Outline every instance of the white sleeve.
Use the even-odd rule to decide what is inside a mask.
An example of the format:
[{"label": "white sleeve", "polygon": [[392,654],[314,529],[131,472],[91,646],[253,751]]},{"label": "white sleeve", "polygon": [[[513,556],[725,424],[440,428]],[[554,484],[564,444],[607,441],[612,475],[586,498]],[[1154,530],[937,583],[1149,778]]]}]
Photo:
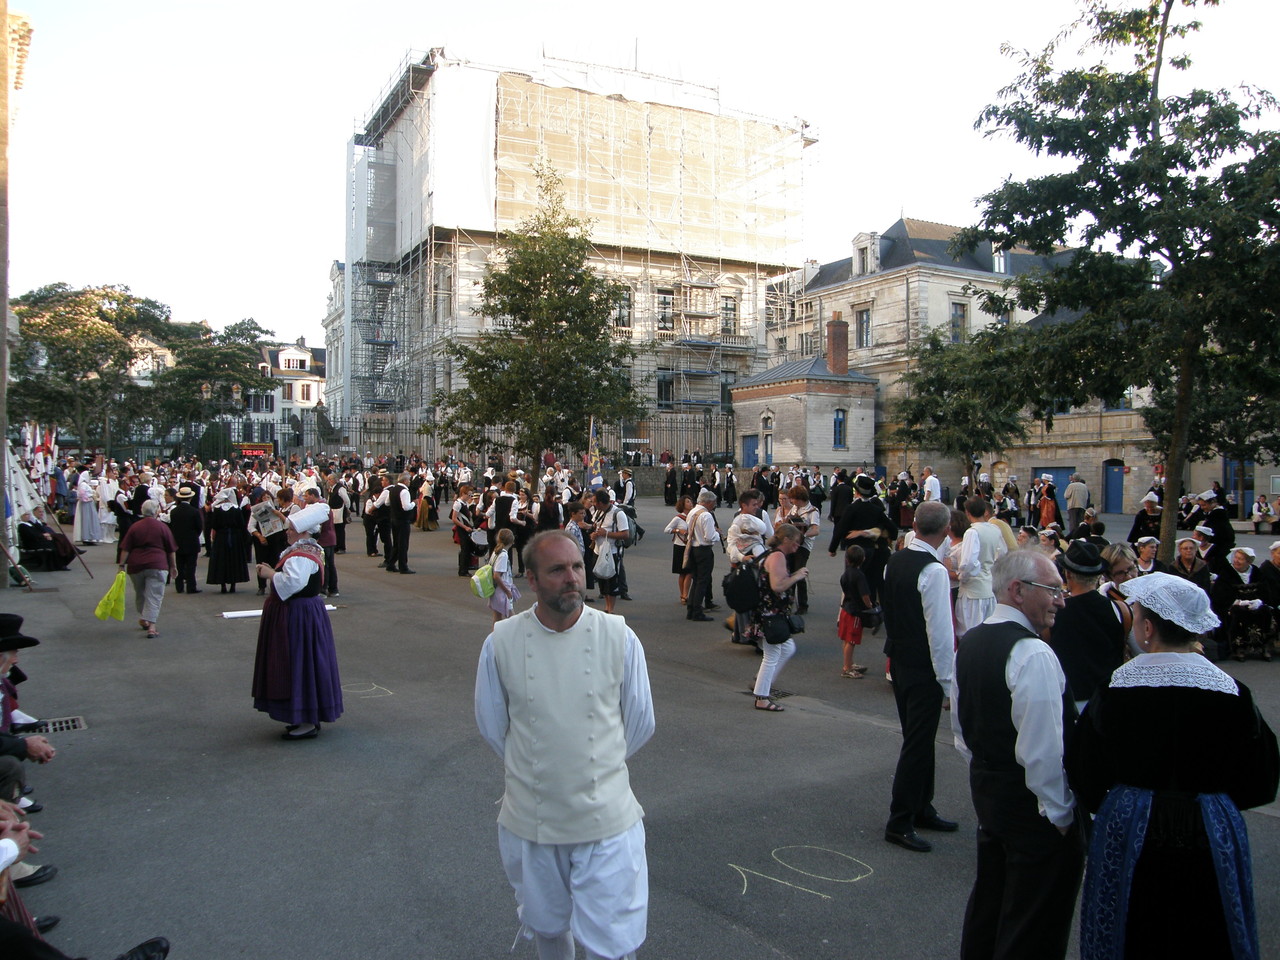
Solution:
[{"label": "white sleeve", "polygon": [[498,675],[493,648],[493,637],[491,633],[484,642],[478,665],[474,696],[476,722],[481,736],[500,757],[504,757],[506,736],[509,725],[507,697]]},{"label": "white sleeve", "polygon": [[920,594],[935,676],[942,688],[945,696],[950,694],[954,654],[954,629],[951,610],[949,577],[943,564],[928,563],[918,578],[918,589]]},{"label": "white sleeve", "polygon": [[277,571],[271,581],[272,589],[280,600],[286,600],[295,594],[305,586],[317,568],[311,560],[300,556],[293,556],[286,560],[281,570]]},{"label": "white sleeve", "polygon": [[656,727],[651,692],[643,648],[634,631],[628,628],[621,696],[621,702],[627,758],[631,756],[647,743],[653,734]]},{"label": "white sleeve", "polygon": [[17,861],[20,853],[17,843],[10,838],[0,839],[0,871],[3,871]]},{"label": "white sleeve", "polygon": [[978,575],[981,571],[980,553],[981,539],[978,533],[974,528],[970,527],[963,535],[957,572],[959,581],[964,582]]},{"label": "white sleeve", "polygon": [[1037,796],[1040,813],[1057,826],[1064,827],[1071,825],[1075,800],[1067,782],[1062,760],[1063,740],[1062,704],[1066,681],[1056,655],[1045,643],[1029,637],[1015,644],[1006,667],[1006,681],[1012,697],[1012,721],[1018,732],[1014,756],[1024,769],[1026,786]]}]

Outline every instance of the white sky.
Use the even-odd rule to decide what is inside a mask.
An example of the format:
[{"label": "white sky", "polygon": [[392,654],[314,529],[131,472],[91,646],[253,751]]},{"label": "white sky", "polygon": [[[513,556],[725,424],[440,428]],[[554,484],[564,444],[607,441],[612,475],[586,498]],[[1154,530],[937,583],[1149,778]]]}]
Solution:
[{"label": "white sky", "polygon": [[[536,63],[541,54],[639,69],[720,87],[724,106],[778,119],[805,118],[821,140],[807,152],[804,257],[826,262],[844,257],[856,232],[884,230],[901,215],[965,226],[976,218],[974,199],[1011,173],[1027,177],[1038,169],[1034,158],[1011,143],[986,140],[972,127],[977,114],[1018,71],[999,51],[1002,42],[1038,49],[1077,12],[1073,0],[869,3],[864,0],[787,5],[658,0],[628,5],[492,0],[473,2],[289,0],[11,0],[10,7],[32,19],[34,34],[11,137],[11,296],[57,280],[79,285],[117,283],[170,305],[177,321],[207,320],[216,328],[250,316],[282,338],[320,345],[330,263],[343,257],[345,144],[408,51],[441,46],[453,57],[518,68]],[[1222,7],[1203,11],[1204,29],[1192,42],[1193,81],[1204,87],[1250,83],[1280,92],[1280,4],[1273,0],[1224,0]]]}]

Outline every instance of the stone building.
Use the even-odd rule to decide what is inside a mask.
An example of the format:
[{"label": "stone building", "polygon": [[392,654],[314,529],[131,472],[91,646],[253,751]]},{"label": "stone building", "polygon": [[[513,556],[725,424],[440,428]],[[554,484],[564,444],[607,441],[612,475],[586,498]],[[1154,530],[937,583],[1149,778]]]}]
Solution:
[{"label": "stone building", "polygon": [[567,212],[590,223],[594,265],[627,286],[614,320],[614,335],[648,346],[631,371],[651,411],[715,415],[727,407],[730,387],[764,366],[769,283],[784,271],[800,241],[801,151],[814,140],[804,125],[764,120],[724,109],[715,89],[625,70],[548,59],[529,73],[453,59],[439,49],[404,62],[349,145],[346,261],[334,266],[335,293],[326,321],[331,407],[336,416],[385,415],[417,424],[431,421],[433,393],[466,387],[439,347],[450,340],[475,336],[496,327],[477,313],[480,282],[491,263],[497,235],[520,224],[537,209],[536,161],[543,159],[562,177]]},{"label": "stone building", "polygon": [[[1053,262],[1023,249],[994,253],[989,244],[957,257],[947,249],[958,227],[903,218],[881,233],[860,233],[853,239],[851,257],[824,264],[809,263],[793,314],[772,326],[773,347],[783,356],[791,355],[799,345],[825,343],[824,331],[834,320],[849,323],[849,364],[878,381],[875,464],[890,475],[907,468],[917,475],[924,464],[932,465],[954,490],[967,472],[968,464],[942,462],[935,451],[906,449],[885,439],[894,426],[889,418],[892,400],[901,395],[900,379],[908,364],[908,346],[938,329],[951,342],[960,342],[985,325],[1037,322],[1035,312],[1019,310],[996,318],[979,311],[977,290],[997,290],[1009,277]],[[1156,475],[1152,459],[1141,446],[1149,437],[1131,396],[1114,408],[1097,403],[1056,413],[1052,432],[1033,424],[1028,441],[1003,451],[979,451],[983,469],[999,485],[1008,475],[1016,475],[1024,490],[1031,475],[1052,474],[1061,492],[1070,473],[1080,473],[1104,511],[1133,511]]]},{"label": "stone building", "polygon": [[876,380],[848,368],[848,328],[843,319],[826,323],[827,359],[817,356],[784,361],[736,385],[731,391],[738,447],[734,455],[744,470],[759,464],[800,464],[808,466],[862,466],[870,470],[876,461],[874,444]]}]

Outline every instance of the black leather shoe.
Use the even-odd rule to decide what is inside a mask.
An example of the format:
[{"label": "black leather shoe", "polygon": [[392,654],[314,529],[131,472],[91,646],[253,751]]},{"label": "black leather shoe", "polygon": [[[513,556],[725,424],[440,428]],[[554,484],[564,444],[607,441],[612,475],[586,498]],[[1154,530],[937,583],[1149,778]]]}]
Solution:
[{"label": "black leather shoe", "polygon": [[199,594],[205,592],[200,589],[194,589],[194,588],[187,591],[188,594]]},{"label": "black leather shoe", "polygon": [[[18,734],[38,731],[42,722],[38,720],[27,723],[17,723],[11,724],[10,732],[14,734]],[[25,790],[23,794],[31,792],[29,790]]]},{"label": "black leather shoe", "polygon": [[40,812],[44,809],[44,805],[39,802],[34,802],[25,807],[20,807],[20,811],[24,814],[32,814]]},{"label": "black leather shoe", "polygon": [[45,915],[36,917],[34,919],[38,933],[43,934],[51,930],[59,924],[60,920],[60,916],[56,915]]},{"label": "black leather shoe", "polygon": [[300,734],[296,734],[292,730],[288,730],[280,736],[285,741],[307,740],[317,738],[320,731],[320,726],[316,725],[310,731]]},{"label": "black leather shoe", "polygon": [[706,614],[698,614],[696,615],[688,615],[687,619],[691,621],[702,622],[712,622],[714,618],[704,615]]},{"label": "black leather shoe", "polygon": [[17,879],[13,881],[14,886],[24,888],[38,885],[53,879],[58,874],[58,867],[47,864],[42,866],[33,873],[21,879]]},{"label": "black leather shoe", "polygon": [[705,611],[716,611],[721,609],[720,604],[711,603],[707,603],[704,608]]},{"label": "black leather shoe", "polygon": [[415,574],[416,572],[414,569],[406,569],[398,571],[401,574]]},{"label": "black leather shoe", "polygon": [[928,816],[915,818],[914,824],[917,829],[924,829],[942,832],[956,832],[959,828],[959,824],[945,819],[936,814]]},{"label": "black leather shoe", "polygon": [[897,833],[886,830],[883,838],[888,842],[900,846],[910,851],[923,853],[932,851],[932,844],[920,837],[913,830],[906,833]]},{"label": "black leather shoe", "polygon": [[114,960],[164,960],[168,955],[170,948],[170,944],[168,940],[162,937],[156,937],[139,944],[126,953],[120,955]]},{"label": "black leather shoe", "polygon": [[631,601],[634,599],[628,595],[630,594],[620,594],[619,599],[626,601]]}]

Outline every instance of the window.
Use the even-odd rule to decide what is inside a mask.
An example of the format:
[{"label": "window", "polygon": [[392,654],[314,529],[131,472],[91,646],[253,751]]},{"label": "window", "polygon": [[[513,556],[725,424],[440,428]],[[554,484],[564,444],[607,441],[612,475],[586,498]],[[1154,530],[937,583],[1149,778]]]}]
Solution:
[{"label": "window", "polygon": [[776,348],[778,352],[783,353],[787,352],[788,342],[788,338],[784,336],[776,338]]},{"label": "window", "polygon": [[869,248],[865,246],[858,248],[858,275],[866,275],[869,271]]},{"label": "window", "polygon": [[967,303],[952,302],[950,313],[950,343],[960,343],[966,340],[968,335],[968,307]]},{"label": "window", "polygon": [[1011,323],[1012,312],[1007,310],[1000,313],[996,316],[996,321],[997,325],[1007,327]]},{"label": "window", "polygon": [[764,454],[763,463],[766,465],[773,465],[773,434],[767,434],[764,438]]},{"label": "window", "polygon": [[659,288],[655,291],[656,301],[656,315],[657,329],[661,331],[669,331],[674,329],[674,290],[670,288]]},{"label": "window", "polygon": [[274,395],[268,394],[264,395],[251,395],[247,398],[248,410],[253,413],[269,413],[274,411]]},{"label": "window", "polygon": [[1005,251],[996,250],[993,254],[993,272],[999,274],[1003,274],[1007,273],[1007,260]]},{"label": "window", "polygon": [[624,287],[615,311],[614,322],[614,327],[628,329],[632,327],[632,291],[630,287]]},{"label": "window", "polygon": [[1126,392],[1114,402],[1103,401],[1103,410],[1106,412],[1129,411],[1133,409],[1133,399],[1131,393]]},{"label": "window", "polygon": [[761,427],[762,431],[769,431],[773,429],[774,425],[774,417],[770,414],[765,414],[761,420]]},{"label": "window", "polygon": [[248,443],[254,442],[254,425],[251,419],[243,420],[241,432],[243,442]]},{"label": "window", "polygon": [[312,384],[308,383],[303,383],[299,385],[300,389],[300,401],[305,403],[312,401]]},{"label": "window", "polygon": [[735,297],[721,296],[720,301],[721,332],[725,334],[736,334],[738,327],[738,302]]},{"label": "window", "polygon": [[847,447],[846,423],[847,417],[847,411],[843,409],[835,409],[833,417],[833,448],[842,449]]},{"label": "window", "polygon": [[729,412],[732,408],[732,400],[731,389],[737,378],[737,373],[730,371],[721,371],[721,397],[722,411]]},{"label": "window", "polygon": [[270,421],[263,421],[259,423],[259,441],[274,441],[275,437],[275,423]]},{"label": "window", "polygon": [[675,405],[675,377],[674,372],[667,370],[658,370],[656,382],[657,392],[657,403],[659,408],[669,408]]},{"label": "window", "polygon": [[868,348],[872,345],[871,338],[871,310],[869,308],[855,310],[855,339],[854,346],[858,348]]},{"label": "window", "polygon": [[798,344],[800,353],[806,356],[817,352],[815,346],[816,342],[816,338],[814,334],[810,332],[804,332],[799,335]]},{"label": "window", "polygon": [[283,363],[283,369],[303,371],[307,370],[307,362],[305,358],[284,358]]},{"label": "window", "polygon": [[283,401],[293,401],[293,383],[284,383],[281,387],[281,396]]}]

